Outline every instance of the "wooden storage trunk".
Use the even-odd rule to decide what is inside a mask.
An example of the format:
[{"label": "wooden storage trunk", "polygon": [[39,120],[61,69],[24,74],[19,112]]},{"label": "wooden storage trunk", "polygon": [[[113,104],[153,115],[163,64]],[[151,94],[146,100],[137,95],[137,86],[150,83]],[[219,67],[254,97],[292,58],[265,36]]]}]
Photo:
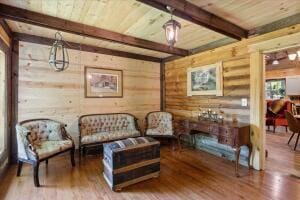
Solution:
[{"label": "wooden storage trunk", "polygon": [[154,139],[150,137],[139,137],[135,138],[130,138],[123,140],[113,142],[104,144],[104,156],[103,160],[104,170],[103,175],[106,181],[112,190],[116,191],[120,190],[124,187],[147,179],[159,176],[160,168],[160,143]]}]

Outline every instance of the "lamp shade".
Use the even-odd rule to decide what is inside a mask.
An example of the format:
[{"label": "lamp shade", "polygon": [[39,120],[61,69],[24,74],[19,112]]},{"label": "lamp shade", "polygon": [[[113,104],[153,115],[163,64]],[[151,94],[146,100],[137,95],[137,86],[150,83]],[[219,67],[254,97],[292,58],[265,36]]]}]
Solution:
[{"label": "lamp shade", "polygon": [[295,53],[292,53],[288,54],[289,61],[290,60],[295,60],[297,56],[297,54]]},{"label": "lamp shade", "polygon": [[163,25],[163,27],[165,31],[166,39],[168,43],[170,46],[174,46],[174,44],[178,41],[178,37],[179,31],[181,27],[180,23],[175,20],[172,19],[168,21]]},{"label": "lamp shade", "polygon": [[55,37],[56,39],[51,48],[49,56],[49,63],[51,67],[53,67],[55,71],[62,71],[68,68],[69,64],[69,58],[68,54],[67,49],[64,44],[61,34],[57,32],[55,35]]}]

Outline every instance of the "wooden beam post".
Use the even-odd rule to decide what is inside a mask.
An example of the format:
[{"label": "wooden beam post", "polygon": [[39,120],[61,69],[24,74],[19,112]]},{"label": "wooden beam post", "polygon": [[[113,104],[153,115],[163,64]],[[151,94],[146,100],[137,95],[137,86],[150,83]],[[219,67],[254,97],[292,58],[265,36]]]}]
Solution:
[{"label": "wooden beam post", "polygon": [[11,65],[12,63],[11,79],[12,91],[11,104],[12,108],[11,113],[12,123],[11,121],[12,126],[11,137],[11,162],[16,164],[17,160],[17,146],[16,131],[15,127],[18,121],[18,84],[19,64],[19,40],[15,38],[13,38],[12,48]]},{"label": "wooden beam post", "polygon": [[163,62],[161,62],[160,67],[160,110],[163,111],[165,110],[165,63]]},{"label": "wooden beam post", "polygon": [[185,56],[189,55],[189,51],[182,49],[151,41],[127,35],[107,30],[100,28],[87,25],[47,15],[42,14],[11,6],[3,4],[0,4],[0,17],[39,26],[58,30],[75,34],[93,38],[115,42],[123,44],[137,47],[156,51],[163,52],[176,55]]},{"label": "wooden beam post", "polygon": [[209,29],[227,36],[235,39],[240,40],[247,37],[248,31],[222,18],[203,9],[185,0],[138,0],[138,1],[146,4],[166,12],[169,12],[166,7],[169,6],[175,9],[173,12],[174,15],[196,24],[203,26]]},{"label": "wooden beam post", "polygon": [[253,149],[251,161],[253,167],[258,170],[264,169],[264,158],[265,154],[264,150],[265,132],[264,134],[265,128],[265,105],[264,96],[265,84],[264,80],[265,74],[265,68],[263,60],[263,54],[259,51],[255,51],[250,54],[250,122],[251,126],[250,130],[251,134],[251,140],[253,145]]},{"label": "wooden beam post", "polygon": [[[67,48],[70,49],[85,51],[89,52],[102,54],[116,56],[121,57],[130,58],[138,60],[141,60],[153,62],[158,62],[160,63],[162,59],[155,57],[138,54],[132,53],[116,50],[109,49],[95,46],[76,43],[67,41],[68,45]],[[13,32],[14,38],[18,38],[18,40],[28,42],[39,44],[49,45],[51,46],[55,40],[50,38],[43,37],[26,34],[22,33],[19,33]]]}]

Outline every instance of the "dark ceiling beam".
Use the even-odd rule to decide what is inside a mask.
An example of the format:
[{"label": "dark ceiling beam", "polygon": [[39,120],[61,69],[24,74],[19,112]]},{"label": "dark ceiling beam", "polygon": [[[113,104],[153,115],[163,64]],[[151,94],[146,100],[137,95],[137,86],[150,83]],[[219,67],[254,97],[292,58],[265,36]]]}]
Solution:
[{"label": "dark ceiling beam", "polygon": [[173,12],[174,15],[178,17],[207,28],[214,31],[235,39],[240,40],[243,38],[247,38],[248,31],[222,18],[203,9],[185,0],[136,0],[166,12],[169,12],[166,7],[169,6],[175,9]]},{"label": "dark ceiling beam", "polygon": [[[230,38],[226,38],[228,37],[221,39],[215,41],[198,47],[191,50],[191,55],[202,52],[210,50],[223,46],[236,42],[237,40]],[[177,56],[168,56],[170,57],[162,58],[163,62],[169,62],[177,59],[181,57]]]},{"label": "dark ceiling beam", "polygon": [[75,34],[94,38],[114,42],[146,49],[172,54],[176,55],[185,56],[189,55],[189,51],[183,49],[177,48],[151,41],[130,36],[96,27],[91,26],[59,18],[35,12],[30,11],[23,9],[3,4],[0,4],[0,17],[30,24],[44,27],[58,30]]},{"label": "dark ceiling beam", "polygon": [[250,36],[253,37],[259,35],[260,35],[274,31],[280,29],[284,28],[298,24],[300,24],[300,13],[293,15],[270,23],[262,26],[257,27],[253,29],[249,30],[249,38]]},{"label": "dark ceiling beam", "polygon": [[12,32],[5,20],[2,18],[0,18],[0,26],[1,24],[4,30],[10,38],[11,36],[12,38]]},{"label": "dark ceiling beam", "polygon": [[[154,62],[158,62],[160,63],[162,59],[155,57],[138,54],[121,51],[104,48],[95,46],[76,43],[67,41],[67,48],[70,49],[85,51],[89,52],[102,54],[115,56],[129,58],[146,61]],[[21,41],[34,43],[38,44],[49,45],[51,46],[55,40],[54,39],[37,36],[22,33],[18,33],[14,32],[13,37]]]}]

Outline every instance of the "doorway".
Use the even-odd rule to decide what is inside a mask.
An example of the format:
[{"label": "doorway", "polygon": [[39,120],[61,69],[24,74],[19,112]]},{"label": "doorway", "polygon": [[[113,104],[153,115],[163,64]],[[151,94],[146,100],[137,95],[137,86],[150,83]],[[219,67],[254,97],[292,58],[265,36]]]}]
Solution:
[{"label": "doorway", "polygon": [[[265,76],[265,106],[266,112],[265,119],[266,127],[265,148],[267,153],[266,156],[266,171],[277,172],[286,175],[300,176],[300,142],[297,146],[297,134],[289,141],[292,135],[289,126],[291,124],[285,115],[287,111],[296,118],[300,115],[299,111],[300,105],[300,47],[292,47],[269,52],[264,54]],[[299,119],[299,127],[300,125],[300,117]]]}]

